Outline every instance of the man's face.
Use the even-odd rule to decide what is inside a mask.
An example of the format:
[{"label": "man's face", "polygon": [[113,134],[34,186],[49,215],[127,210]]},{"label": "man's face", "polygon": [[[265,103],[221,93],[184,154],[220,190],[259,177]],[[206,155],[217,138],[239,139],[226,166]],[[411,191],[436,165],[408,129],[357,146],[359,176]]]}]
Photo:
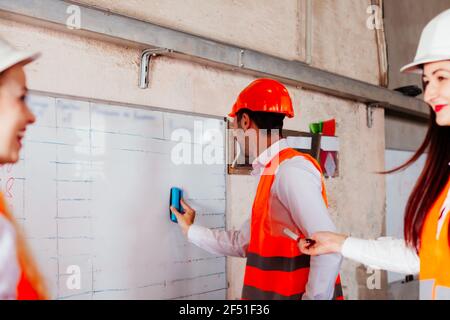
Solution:
[{"label": "man's face", "polygon": [[0,164],[11,163],[16,163],[19,159],[19,155],[22,145],[22,140],[25,134],[26,127],[34,122],[35,118],[26,104],[25,100],[27,92],[25,74],[22,66],[18,65],[5,71],[0,77]]}]

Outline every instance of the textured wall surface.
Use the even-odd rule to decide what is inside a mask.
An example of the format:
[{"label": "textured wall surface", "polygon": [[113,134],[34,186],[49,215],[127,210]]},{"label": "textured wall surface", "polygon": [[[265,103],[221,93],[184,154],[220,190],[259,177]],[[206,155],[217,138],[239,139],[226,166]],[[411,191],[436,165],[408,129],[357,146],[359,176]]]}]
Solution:
[{"label": "textured wall surface", "polygon": [[[42,59],[27,67],[30,89],[70,95],[218,115],[227,114],[237,94],[251,81],[251,77],[166,58],[158,58],[152,66],[150,89],[142,90],[137,88],[138,74],[139,50],[79,36],[68,31],[62,32],[0,19],[0,35],[19,47],[43,51]],[[369,129],[366,124],[366,112],[364,107],[356,103],[288,86],[298,115],[295,119],[286,121],[286,128],[307,131],[309,122],[337,118],[337,134],[340,138],[340,177],[327,181],[330,203],[330,211],[340,231],[368,238],[382,235],[384,223],[385,190],[384,178],[372,173],[384,167],[384,118],[382,109],[375,112],[374,128]],[[92,1],[86,1],[160,24],[237,44],[245,44],[256,49],[287,58],[296,56],[297,13],[293,13],[299,4],[295,1],[283,1],[283,6],[274,1],[257,7],[258,1],[228,1],[208,1],[199,6],[197,1],[176,2],[172,1]],[[374,83],[378,80],[375,36],[365,26],[367,0],[341,1],[319,1],[314,10],[314,26],[313,65]],[[228,181],[227,218],[229,227],[239,227],[249,217],[255,188],[255,181],[253,177],[229,176]],[[368,291],[365,286],[367,275],[357,264],[345,261],[342,271],[345,295],[350,299],[375,297],[384,291]],[[228,259],[228,273],[230,285],[229,299],[239,298],[242,285],[244,259]],[[261,34],[256,31],[263,23],[268,28]],[[271,41],[261,41],[262,36],[269,36]],[[273,24],[265,22],[269,17]],[[196,14],[192,10],[201,12]]]},{"label": "textured wall surface", "polygon": [[393,89],[403,86],[414,84],[421,86],[421,79],[416,75],[401,74],[399,71],[401,67],[413,61],[415,56],[422,30],[430,20],[441,12],[450,8],[450,0],[433,0],[412,2],[408,0],[384,0],[385,10],[385,23],[386,37],[389,59],[389,87]]},{"label": "textured wall surface", "polygon": [[401,118],[392,116],[386,116],[385,120],[386,148],[390,149],[408,151],[416,151],[420,147],[423,142],[427,132],[428,128],[428,124],[425,122],[411,121],[407,121]]},{"label": "textured wall surface", "polygon": [[264,52],[289,59],[299,58],[298,47],[301,35],[299,31],[303,29],[304,21],[297,18],[300,14],[297,9],[297,5],[302,5],[302,1],[292,0],[279,1],[265,0],[235,0],[229,1],[213,0],[209,1],[193,0],[182,1],[172,0],[131,0],[127,1],[109,0],[79,0],[77,2],[107,9],[113,12],[136,18],[170,28],[195,34],[216,40]]},{"label": "textured wall surface", "polygon": [[[285,0],[281,1],[263,0],[204,1],[198,0],[179,1],[173,0],[131,0],[127,1],[109,0],[77,0],[77,2],[104,8],[114,12],[205,37],[256,50],[287,59],[304,61],[305,53],[305,22],[306,18],[305,7],[306,0]],[[367,10],[371,0],[349,0],[345,1],[327,0],[313,1],[312,36],[312,65],[316,67],[378,85],[378,54],[374,31],[367,28],[366,23],[369,17]]]}]

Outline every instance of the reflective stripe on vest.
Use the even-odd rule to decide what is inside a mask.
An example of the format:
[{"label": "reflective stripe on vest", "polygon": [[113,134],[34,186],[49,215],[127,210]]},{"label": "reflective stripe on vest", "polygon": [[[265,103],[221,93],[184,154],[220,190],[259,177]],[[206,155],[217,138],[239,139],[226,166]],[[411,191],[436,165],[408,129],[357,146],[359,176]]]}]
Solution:
[{"label": "reflective stripe on vest", "polygon": [[[311,162],[321,173],[321,168],[312,157],[289,148],[281,151],[266,167],[260,179],[252,210],[251,236],[247,254],[247,260],[242,298],[252,300],[300,300],[305,292],[309,274],[310,257],[301,254],[295,241],[283,236],[274,236],[271,231],[269,208],[270,191],[274,181],[276,171],[281,163],[294,157],[301,156]],[[334,299],[343,299],[339,275],[335,285]],[[327,202],[324,182],[322,178],[322,194],[324,202]]]},{"label": "reflective stripe on vest", "polygon": [[432,295],[435,281],[433,280],[423,280],[421,281],[420,282],[420,300],[431,300]]},{"label": "reflective stripe on vest", "polygon": [[436,286],[436,299],[439,300],[450,300],[450,287],[438,286]]},{"label": "reflective stripe on vest", "polygon": [[[30,282],[23,271],[23,265],[20,265],[21,269],[21,274],[20,279],[17,285],[17,295],[16,299],[19,300],[38,300],[39,296],[36,291],[32,286]],[[5,215],[7,208],[2,194],[0,192],[0,215]]]},{"label": "reflective stripe on vest", "polygon": [[450,300],[450,248],[448,242],[448,233],[450,213],[443,224],[438,240],[436,237],[436,233],[438,226],[438,221],[441,214],[442,208],[450,188],[450,177],[446,186],[428,214],[425,220],[421,236],[421,242],[419,255],[420,257],[420,299],[427,300]]},{"label": "reflective stripe on vest", "polygon": [[432,300],[434,295],[434,299],[439,300],[450,300],[450,287],[440,286],[439,286],[435,284],[435,280],[423,280],[421,281],[420,282],[420,300]]},{"label": "reflective stripe on vest", "polygon": [[[246,286],[244,284],[243,292],[243,296],[249,297],[250,295],[252,298],[252,300],[301,300],[304,293],[294,295],[290,296],[285,296],[278,294],[274,292],[266,291],[261,290],[254,287]],[[333,300],[343,300],[343,294],[342,287],[340,283],[335,285],[335,289],[333,297]]]}]

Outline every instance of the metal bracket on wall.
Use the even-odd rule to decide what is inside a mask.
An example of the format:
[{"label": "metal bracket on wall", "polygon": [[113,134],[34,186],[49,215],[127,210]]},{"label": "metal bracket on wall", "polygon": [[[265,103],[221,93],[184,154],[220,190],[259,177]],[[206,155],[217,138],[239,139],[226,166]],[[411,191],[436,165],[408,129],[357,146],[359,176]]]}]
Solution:
[{"label": "metal bracket on wall", "polygon": [[374,120],[373,117],[374,110],[377,108],[386,108],[386,104],[384,103],[380,103],[376,102],[378,103],[373,103],[367,104],[367,110],[366,108],[367,114],[367,127],[372,129]]},{"label": "metal bracket on wall", "polygon": [[166,54],[172,52],[172,50],[164,48],[158,48],[154,49],[147,49],[143,51],[141,55],[140,66],[139,88],[142,89],[147,89],[149,84],[150,64],[152,59],[160,55]]},{"label": "metal bracket on wall", "polygon": [[370,105],[367,105],[367,124],[368,128],[372,128],[373,126],[373,112],[375,107],[376,109],[376,106],[372,104],[368,104]]},{"label": "metal bracket on wall", "polygon": [[244,68],[245,64],[244,66],[244,58],[245,50],[240,50],[239,57],[239,59],[238,64],[239,68]]}]

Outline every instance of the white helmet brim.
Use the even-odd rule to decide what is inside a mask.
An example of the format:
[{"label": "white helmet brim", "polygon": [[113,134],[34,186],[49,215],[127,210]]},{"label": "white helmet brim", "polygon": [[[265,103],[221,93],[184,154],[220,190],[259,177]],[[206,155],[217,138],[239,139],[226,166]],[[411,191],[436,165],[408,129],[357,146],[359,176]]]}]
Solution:
[{"label": "white helmet brim", "polygon": [[450,60],[450,9],[447,9],[429,22],[422,32],[414,61],[411,63],[401,68],[401,72],[417,74],[423,74],[423,65],[429,63]]},{"label": "white helmet brim", "polygon": [[11,48],[10,50],[6,50],[0,53],[0,74],[6,70],[16,65],[21,64],[27,64],[39,58],[41,54],[38,52],[32,52],[22,51],[16,50]]},{"label": "white helmet brim", "polygon": [[425,57],[417,60],[409,64],[402,67],[400,71],[403,73],[419,74],[423,74],[423,65],[429,63],[437,62],[441,61],[450,60],[450,54],[446,54],[448,55],[438,55]]}]

